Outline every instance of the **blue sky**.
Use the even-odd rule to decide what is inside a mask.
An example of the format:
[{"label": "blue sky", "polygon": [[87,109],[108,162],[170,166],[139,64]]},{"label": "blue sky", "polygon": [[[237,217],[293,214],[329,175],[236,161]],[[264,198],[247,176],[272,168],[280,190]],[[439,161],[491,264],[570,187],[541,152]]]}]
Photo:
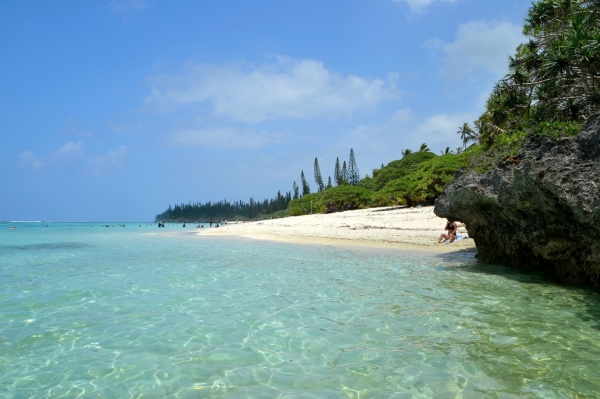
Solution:
[{"label": "blue sky", "polygon": [[87,2],[63,1],[0,2],[0,177],[4,189],[0,201],[0,220],[125,221],[151,220],[170,204],[192,201],[263,199],[291,189],[303,169],[313,187],[313,162],[317,156],[325,179],[332,174],[336,157],[346,161],[352,147],[362,175],[399,157],[403,148],[417,149],[424,141],[435,152],[460,146],[457,127],[478,118],[493,83],[505,74],[507,57],[523,39],[520,26],[530,2],[522,0],[380,0],[201,1],[116,0]]}]

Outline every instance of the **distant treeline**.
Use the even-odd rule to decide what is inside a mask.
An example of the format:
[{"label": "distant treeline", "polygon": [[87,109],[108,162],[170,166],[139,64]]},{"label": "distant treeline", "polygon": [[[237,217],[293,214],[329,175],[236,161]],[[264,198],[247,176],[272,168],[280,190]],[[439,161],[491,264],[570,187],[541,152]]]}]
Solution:
[{"label": "distant treeline", "polygon": [[155,217],[155,221],[188,221],[231,220],[240,216],[250,219],[256,218],[259,214],[271,214],[288,208],[288,204],[292,199],[292,193],[288,192],[282,195],[278,190],[276,197],[259,201],[255,201],[252,197],[248,202],[238,201],[231,203],[226,200],[215,202],[207,202],[203,204],[199,202],[177,205],[173,207],[169,205],[168,209]]}]

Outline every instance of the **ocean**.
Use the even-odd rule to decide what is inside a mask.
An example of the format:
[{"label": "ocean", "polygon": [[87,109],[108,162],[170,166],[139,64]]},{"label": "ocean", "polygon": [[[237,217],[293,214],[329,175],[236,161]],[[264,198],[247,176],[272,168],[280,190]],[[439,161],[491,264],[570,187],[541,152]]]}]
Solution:
[{"label": "ocean", "polygon": [[17,222],[0,224],[0,398],[527,398],[569,398],[598,397],[600,391],[600,296],[597,290],[556,284],[539,274],[524,274],[508,268],[477,263],[472,254],[438,254],[282,243],[193,235],[196,226],[168,225],[164,228],[142,223],[90,223]]}]

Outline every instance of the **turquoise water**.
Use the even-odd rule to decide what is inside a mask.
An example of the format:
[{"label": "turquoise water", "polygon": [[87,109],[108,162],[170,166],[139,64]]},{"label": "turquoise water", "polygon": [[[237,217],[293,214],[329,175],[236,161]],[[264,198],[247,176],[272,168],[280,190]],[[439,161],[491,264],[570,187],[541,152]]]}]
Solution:
[{"label": "turquoise water", "polygon": [[384,398],[582,398],[600,395],[600,296],[595,291],[553,284],[540,276],[515,273],[511,269],[478,264],[468,255],[430,255],[397,251],[385,253],[334,247],[297,245],[181,235],[181,226],[158,227],[127,223],[125,228],[83,224],[0,223],[0,398]]}]

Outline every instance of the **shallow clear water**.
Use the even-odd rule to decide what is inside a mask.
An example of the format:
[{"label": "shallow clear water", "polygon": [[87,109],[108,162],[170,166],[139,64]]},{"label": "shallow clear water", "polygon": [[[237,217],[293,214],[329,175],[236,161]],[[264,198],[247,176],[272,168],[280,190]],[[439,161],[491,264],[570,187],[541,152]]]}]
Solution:
[{"label": "shallow clear water", "polygon": [[379,253],[355,249],[210,238],[168,233],[183,230],[181,226],[155,227],[128,223],[126,228],[103,228],[98,224],[70,224],[0,223],[0,398],[88,397],[125,398],[218,398],[504,398],[525,397],[538,398],[597,397],[600,390],[600,296],[595,291],[554,284],[537,275],[518,274],[506,268],[477,264],[470,255],[431,255],[402,252]]}]

